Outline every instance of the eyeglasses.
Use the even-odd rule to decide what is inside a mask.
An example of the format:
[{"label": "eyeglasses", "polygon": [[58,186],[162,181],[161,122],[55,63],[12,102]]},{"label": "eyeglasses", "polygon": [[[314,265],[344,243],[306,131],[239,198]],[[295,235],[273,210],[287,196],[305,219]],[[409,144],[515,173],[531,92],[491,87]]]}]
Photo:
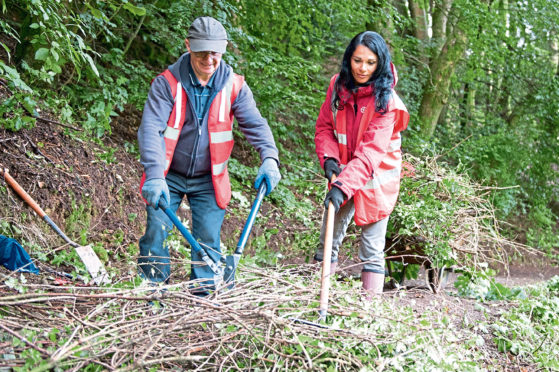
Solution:
[{"label": "eyeglasses", "polygon": [[197,58],[207,59],[209,55],[210,57],[211,55],[212,59],[219,58],[222,56],[222,53],[215,52],[211,51],[204,51],[202,52],[191,52],[191,54]]}]

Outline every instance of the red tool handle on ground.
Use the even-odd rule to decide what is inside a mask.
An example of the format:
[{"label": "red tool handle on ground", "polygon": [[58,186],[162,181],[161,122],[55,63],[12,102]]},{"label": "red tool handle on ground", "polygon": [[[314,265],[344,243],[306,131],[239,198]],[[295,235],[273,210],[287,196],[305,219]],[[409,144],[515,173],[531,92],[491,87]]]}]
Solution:
[{"label": "red tool handle on ground", "polygon": [[[327,313],[328,307],[330,283],[331,269],[331,261],[333,237],[334,218],[335,214],[335,208],[330,201],[328,208],[327,215],[326,231],[324,245],[322,268],[320,302],[319,314],[320,316],[319,320],[325,320]],[[330,181],[333,182],[337,179],[334,173]]]},{"label": "red tool handle on ground", "polygon": [[20,197],[42,218],[47,214],[42,210],[42,209],[32,198],[15,180],[8,172],[7,169],[0,169],[0,175],[4,177],[5,180]]},{"label": "red tool handle on ground", "polygon": [[91,246],[81,246],[69,238],[50,218],[26,191],[19,185],[15,179],[10,176],[7,169],[0,168],[0,176],[3,176],[8,184],[48,225],[70,245],[74,247],[96,284],[110,283],[109,277],[103,265],[94,251]]}]

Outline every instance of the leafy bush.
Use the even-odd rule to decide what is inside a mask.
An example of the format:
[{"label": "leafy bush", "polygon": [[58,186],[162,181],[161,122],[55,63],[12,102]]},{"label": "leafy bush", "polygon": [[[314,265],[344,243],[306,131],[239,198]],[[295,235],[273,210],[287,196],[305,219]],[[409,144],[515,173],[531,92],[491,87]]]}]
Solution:
[{"label": "leafy bush", "polygon": [[394,245],[389,249],[389,254],[418,254],[426,257],[436,266],[467,265],[473,260],[489,255],[496,256],[499,232],[495,229],[496,223],[492,206],[482,195],[482,191],[460,168],[454,169],[434,158],[419,159],[406,155],[399,199],[390,219],[388,234]]},{"label": "leafy bush", "polygon": [[475,179],[483,184],[495,188],[491,191],[490,198],[500,219],[522,216],[528,232],[527,243],[549,253],[557,244],[557,228],[555,224],[557,217],[548,206],[550,200],[556,199],[559,192],[550,179],[557,175],[553,164],[559,163],[556,153],[550,152],[551,146],[539,146],[549,135],[536,126],[530,127],[507,128],[505,123],[497,121],[494,126],[483,127],[449,154],[455,161],[465,165],[464,169]]}]

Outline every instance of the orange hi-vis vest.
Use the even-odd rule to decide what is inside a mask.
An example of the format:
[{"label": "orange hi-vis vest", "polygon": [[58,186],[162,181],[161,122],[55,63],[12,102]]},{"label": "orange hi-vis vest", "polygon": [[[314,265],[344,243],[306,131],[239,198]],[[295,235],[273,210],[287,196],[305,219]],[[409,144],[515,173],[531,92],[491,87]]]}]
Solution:
[{"label": "orange hi-vis vest", "polygon": [[[355,211],[354,220],[357,225],[363,225],[372,223],[388,217],[394,208],[397,200],[400,186],[400,175],[402,163],[401,144],[401,137],[400,132],[406,129],[409,119],[409,115],[404,104],[393,89],[391,97],[386,111],[396,111],[395,123],[389,147],[378,168],[364,186],[355,193],[354,198]],[[334,135],[337,139],[341,157],[340,161],[342,170],[351,159],[348,159],[346,110],[333,110]],[[357,146],[361,143],[364,133],[371,122],[381,113],[375,112],[375,101],[374,96],[369,102],[365,111],[360,120],[357,141]],[[336,79],[331,79],[333,84]]]},{"label": "orange hi-vis vest", "polygon": [[[213,100],[209,109],[208,124],[210,157],[211,161],[211,173],[217,204],[220,208],[225,209],[231,198],[231,189],[227,165],[234,145],[233,134],[233,126],[234,118],[231,108],[244,82],[244,76],[231,73],[224,87]],[[174,99],[174,105],[168,120],[166,129],[164,133],[164,138],[166,151],[165,156],[165,165],[164,176],[168,173],[183,124],[184,126],[187,104],[187,93],[180,83],[169,70],[165,70],[162,74],[167,80],[171,88],[172,95]],[[140,186],[140,192],[146,176],[144,172]]]}]

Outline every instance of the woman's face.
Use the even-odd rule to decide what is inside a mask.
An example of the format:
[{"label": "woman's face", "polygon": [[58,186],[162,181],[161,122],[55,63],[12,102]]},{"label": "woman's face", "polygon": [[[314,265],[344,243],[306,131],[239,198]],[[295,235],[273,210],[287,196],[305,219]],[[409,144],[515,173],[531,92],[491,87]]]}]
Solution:
[{"label": "woman's face", "polygon": [[352,55],[351,60],[351,69],[352,75],[354,79],[357,84],[363,84],[369,81],[377,67],[378,61],[378,57],[375,53],[365,46],[360,43],[356,48]]}]

